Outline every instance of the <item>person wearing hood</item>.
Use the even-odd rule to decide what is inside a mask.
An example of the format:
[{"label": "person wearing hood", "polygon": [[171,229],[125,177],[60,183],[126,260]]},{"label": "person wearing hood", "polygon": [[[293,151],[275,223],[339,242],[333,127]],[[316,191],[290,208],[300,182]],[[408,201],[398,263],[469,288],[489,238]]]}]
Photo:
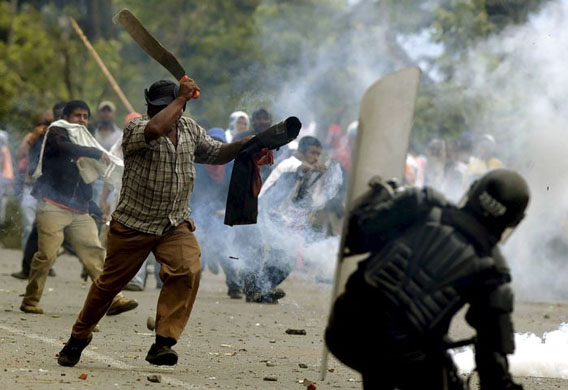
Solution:
[{"label": "person wearing hood", "polygon": [[249,130],[250,122],[248,115],[242,111],[235,111],[230,115],[229,122],[229,128],[225,132],[225,138],[227,142],[231,142],[239,134],[245,132]]},{"label": "person wearing hood", "polygon": [[[99,240],[96,222],[89,214],[96,214],[98,210],[93,209],[91,185],[84,180],[79,168],[80,160],[100,161],[111,165],[111,157],[105,152],[97,147],[83,146],[73,142],[71,135],[75,131],[89,134],[87,128],[91,111],[87,104],[79,99],[67,103],[63,110],[63,119],[51,124],[44,137],[37,168],[34,176],[37,180],[31,193],[38,201],[36,216],[36,222],[39,240],[38,250],[33,257],[28,283],[20,309],[26,313],[43,314],[43,310],[39,305],[50,267],[54,264],[59,249],[65,237],[69,240],[93,281],[102,273],[105,251]],[[121,295],[117,295],[108,314],[115,314],[134,309],[139,304],[134,300],[129,300]]]},{"label": "person wearing hood", "polygon": [[[233,230],[223,223],[225,209],[233,164],[223,165],[200,164],[196,166],[196,173],[195,190],[191,198],[191,204],[195,222],[202,227],[195,232],[201,244],[202,260],[215,274],[217,263],[221,265],[226,277],[227,293],[231,299],[242,299],[242,283],[239,273],[237,260],[230,258],[234,256],[229,245],[233,241],[232,236]],[[223,143],[227,143],[224,130],[220,128],[212,128],[207,133],[210,137]]]}]

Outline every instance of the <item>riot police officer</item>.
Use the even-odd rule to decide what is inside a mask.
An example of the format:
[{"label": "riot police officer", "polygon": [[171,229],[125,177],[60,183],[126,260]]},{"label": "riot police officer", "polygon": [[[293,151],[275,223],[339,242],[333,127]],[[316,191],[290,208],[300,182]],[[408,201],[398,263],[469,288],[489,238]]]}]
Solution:
[{"label": "riot police officer", "polygon": [[475,355],[482,390],[523,389],[514,383],[508,369],[507,354],[514,352],[514,333],[512,320],[513,300],[510,271],[497,244],[522,221],[529,199],[528,185],[520,175],[511,170],[497,169],[486,174],[472,185],[458,206],[453,205],[430,188],[396,189],[394,185],[377,180],[371,183],[371,190],[360,199],[351,214],[345,246],[347,255],[370,253],[348,280],[344,293],[336,299],[324,337],[330,350],[339,360],[362,373],[364,389],[463,389],[463,384],[447,351],[447,333],[453,316],[466,304],[470,305],[465,320],[476,329]]}]

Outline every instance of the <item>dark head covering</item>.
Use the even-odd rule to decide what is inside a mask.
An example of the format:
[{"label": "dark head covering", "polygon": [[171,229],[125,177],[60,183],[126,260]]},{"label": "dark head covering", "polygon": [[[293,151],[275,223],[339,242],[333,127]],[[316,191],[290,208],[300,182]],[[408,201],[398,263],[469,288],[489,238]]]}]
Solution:
[{"label": "dark head covering", "polygon": [[166,80],[159,80],[151,85],[149,89],[145,89],[144,93],[145,97],[146,103],[153,106],[164,106],[168,105],[176,98],[179,88],[176,83]]}]

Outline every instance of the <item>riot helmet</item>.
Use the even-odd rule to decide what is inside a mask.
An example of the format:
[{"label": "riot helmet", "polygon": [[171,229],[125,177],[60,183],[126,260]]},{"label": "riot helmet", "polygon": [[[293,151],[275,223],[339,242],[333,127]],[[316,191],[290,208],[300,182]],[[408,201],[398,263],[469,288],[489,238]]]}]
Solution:
[{"label": "riot helmet", "polygon": [[472,184],[459,205],[464,211],[469,213],[484,225],[490,234],[503,242],[511,235],[515,228],[523,220],[530,196],[528,184],[522,176],[514,171],[506,169],[496,169],[487,173]]}]

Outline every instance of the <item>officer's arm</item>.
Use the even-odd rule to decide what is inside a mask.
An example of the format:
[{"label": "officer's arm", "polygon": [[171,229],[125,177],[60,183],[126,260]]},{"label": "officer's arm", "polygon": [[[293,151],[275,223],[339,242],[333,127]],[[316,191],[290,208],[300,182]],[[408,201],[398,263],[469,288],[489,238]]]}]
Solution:
[{"label": "officer's arm", "polygon": [[513,311],[514,296],[509,284],[502,284],[488,293],[477,294],[476,300],[472,302],[466,317],[467,322],[476,329],[478,341],[475,353],[477,369],[479,373],[482,390],[497,389],[522,389],[522,386],[515,384],[509,372],[507,354],[513,353],[515,348],[514,339],[514,330],[511,315]]}]

